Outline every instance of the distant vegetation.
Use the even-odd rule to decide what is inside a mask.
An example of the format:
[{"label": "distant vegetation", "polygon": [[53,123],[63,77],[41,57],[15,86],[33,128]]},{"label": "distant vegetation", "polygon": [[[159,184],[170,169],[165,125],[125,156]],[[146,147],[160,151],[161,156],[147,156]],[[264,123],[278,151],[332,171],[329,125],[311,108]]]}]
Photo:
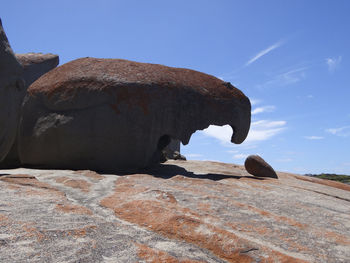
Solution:
[{"label": "distant vegetation", "polygon": [[348,184],[350,184],[350,177],[349,175],[345,175],[331,174],[324,173],[320,174],[306,174],[306,176],[310,176],[319,178],[324,179],[326,179],[340,182]]}]

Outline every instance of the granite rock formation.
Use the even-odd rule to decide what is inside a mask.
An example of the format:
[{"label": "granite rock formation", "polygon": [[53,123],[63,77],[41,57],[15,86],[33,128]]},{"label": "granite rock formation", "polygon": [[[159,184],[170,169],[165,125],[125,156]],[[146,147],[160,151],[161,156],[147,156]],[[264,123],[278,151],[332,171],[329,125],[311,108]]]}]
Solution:
[{"label": "granite rock formation", "polygon": [[49,71],[55,68],[59,63],[59,56],[51,53],[46,54],[38,53],[27,53],[23,54],[14,54],[24,69],[22,77],[25,81],[26,87],[27,88],[36,80],[43,75]]},{"label": "granite rock formation", "polygon": [[[17,59],[23,68],[23,72],[21,76],[25,83],[25,92],[31,84],[38,78],[54,68],[58,66],[59,60],[58,55],[51,54],[33,53],[27,53],[25,54],[15,54]],[[18,146],[17,135],[10,150],[4,159],[0,163],[0,168],[11,168],[20,166],[20,162],[18,154],[18,149],[17,151]]]},{"label": "granite rock formation", "polygon": [[195,131],[206,128],[211,124],[218,125],[230,124],[233,129],[232,143],[241,143],[246,138],[250,125],[250,101],[244,94],[229,83],[220,80],[210,75],[187,69],[173,68],[160,65],[133,62],[125,60],[110,59],[82,58],[57,67],[40,78],[29,87],[23,106],[23,112],[19,132],[19,153],[22,164],[34,167],[78,169],[86,169],[109,172],[144,167],[159,162],[162,151],[169,143],[171,139],[180,140],[185,146]]},{"label": "granite rock formation", "polygon": [[169,161],[156,168],[131,175],[101,174],[91,171],[14,169],[0,171],[0,257],[3,262],[132,262],[243,262],[290,263],[315,262],[320,263],[347,262],[350,257],[350,186],[337,182],[278,172],[279,179],[251,177],[242,166],[213,162],[189,161]]},{"label": "granite rock formation", "polygon": [[255,176],[262,177],[264,177],[279,178],[274,170],[264,159],[257,155],[251,155],[246,158],[244,165],[248,173],[249,173]]},{"label": "granite rock formation", "polygon": [[15,139],[19,119],[20,107],[25,91],[24,80],[21,78],[23,69],[19,62],[17,60],[11,48],[3,28],[1,20],[0,21],[0,161],[7,155]]}]

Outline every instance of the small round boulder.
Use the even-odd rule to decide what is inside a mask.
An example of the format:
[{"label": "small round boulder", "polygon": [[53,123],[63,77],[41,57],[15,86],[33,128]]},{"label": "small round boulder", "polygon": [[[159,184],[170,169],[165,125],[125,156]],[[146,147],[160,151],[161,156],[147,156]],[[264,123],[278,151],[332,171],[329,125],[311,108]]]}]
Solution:
[{"label": "small round boulder", "polygon": [[264,177],[279,178],[274,170],[264,159],[257,155],[251,155],[246,158],[245,163],[245,168],[247,172],[255,176],[262,177]]}]

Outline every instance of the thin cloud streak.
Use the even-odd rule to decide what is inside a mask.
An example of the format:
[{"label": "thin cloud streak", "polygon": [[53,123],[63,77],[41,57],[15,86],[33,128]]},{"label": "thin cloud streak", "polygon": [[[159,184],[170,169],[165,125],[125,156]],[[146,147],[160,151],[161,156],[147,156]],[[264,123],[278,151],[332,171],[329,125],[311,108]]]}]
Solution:
[{"label": "thin cloud streak", "polygon": [[[251,123],[251,127],[247,138],[243,144],[268,140],[275,136],[279,134],[286,129],[286,121],[276,121],[264,120],[260,120]],[[226,145],[230,143],[231,136],[233,132],[231,127],[229,125],[219,126],[211,125],[207,128],[200,132],[204,134],[204,135],[216,138],[222,143]]]},{"label": "thin cloud streak", "polygon": [[321,136],[320,136],[306,136],[303,138],[310,140],[321,140],[325,138]]},{"label": "thin cloud streak", "polygon": [[276,108],[276,107],[272,105],[270,105],[266,106],[258,107],[253,110],[252,110],[251,114],[254,115],[261,113],[268,112],[273,112]]},{"label": "thin cloud streak", "polygon": [[245,66],[248,66],[265,55],[284,44],[284,41],[281,40],[276,43],[261,51],[252,58],[247,62],[246,62]]},{"label": "thin cloud streak", "polygon": [[294,84],[300,81],[305,78],[305,73],[308,68],[309,67],[298,67],[300,68],[293,69],[277,75],[271,79],[262,84],[258,85],[257,84],[257,88],[262,89],[272,87],[279,87],[286,86],[292,84]]},{"label": "thin cloud streak", "polygon": [[345,127],[335,128],[326,129],[326,133],[327,132],[333,135],[344,137],[346,137],[350,136],[350,126],[343,126]]}]

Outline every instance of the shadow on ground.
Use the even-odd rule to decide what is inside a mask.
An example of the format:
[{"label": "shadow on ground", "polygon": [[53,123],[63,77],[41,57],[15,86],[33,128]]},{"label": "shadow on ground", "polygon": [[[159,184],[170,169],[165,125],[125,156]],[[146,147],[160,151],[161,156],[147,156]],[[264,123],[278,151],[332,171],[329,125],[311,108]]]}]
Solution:
[{"label": "shadow on ground", "polygon": [[248,178],[256,180],[263,180],[266,178],[262,178],[251,176],[244,176],[230,175],[219,173],[197,174],[194,173],[186,170],[185,168],[170,164],[159,164],[159,165],[149,168],[140,170],[139,172],[149,174],[159,178],[168,179],[178,175],[184,176],[190,178],[203,179],[207,179],[211,180],[216,181],[224,179],[230,179],[228,178],[235,179]]}]

